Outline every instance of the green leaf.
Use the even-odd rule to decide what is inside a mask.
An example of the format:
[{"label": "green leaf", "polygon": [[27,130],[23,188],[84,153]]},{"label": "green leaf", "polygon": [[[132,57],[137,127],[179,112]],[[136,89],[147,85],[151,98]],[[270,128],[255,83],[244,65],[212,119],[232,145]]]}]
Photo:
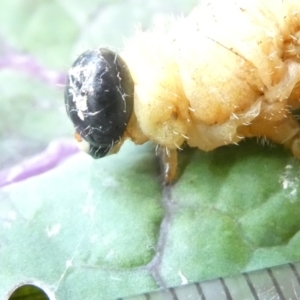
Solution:
[{"label": "green leaf", "polygon": [[0,162],[0,169],[10,166],[24,158],[41,151],[47,146],[50,141],[59,137],[70,137],[73,130],[72,126],[66,116],[64,105],[62,98],[62,90],[50,86],[37,79],[31,78],[21,73],[14,72],[13,70],[4,70],[0,72],[1,90],[0,133],[0,149],[1,153]]},{"label": "green leaf", "polygon": [[229,275],[300,259],[299,250],[299,210],[300,204],[299,189],[300,163],[281,147],[266,147],[249,141],[238,146],[223,147],[207,154],[195,149],[187,149],[180,153],[180,177],[174,185],[169,187],[161,185],[158,162],[152,145],[135,146],[127,142],[119,153],[99,160],[93,160],[85,154],[77,154],[52,171],[2,189],[0,196],[0,233],[1,243],[0,256],[0,298],[20,282],[41,282],[60,299],[81,299],[88,295],[89,299],[113,299],[156,289],[163,284],[169,286],[180,285],[183,275],[189,282]]},{"label": "green leaf", "polygon": [[[181,284],[184,276],[189,282],[240,273],[300,259],[299,187],[300,163],[280,147],[265,147],[247,141],[239,146],[224,147],[210,153],[188,148],[179,154],[179,179],[171,188],[161,185],[161,175],[153,145],[135,146],[129,143],[125,144],[119,154],[96,161],[83,154],[77,154],[58,167],[43,174],[9,186],[0,190],[0,299],[7,299],[10,293],[22,284],[35,284],[58,299],[111,299],[153,290],[165,285],[172,286]],[[138,22],[144,30],[165,15],[187,13],[198,1],[151,0],[147,1],[94,0],[87,3],[79,0],[33,1],[12,0],[0,2],[1,59],[0,164],[1,169],[42,150],[53,139],[72,135],[73,129],[65,114],[62,91],[63,77],[61,71],[66,71],[77,55],[88,48],[102,45],[121,49],[124,38],[132,36]]]}]

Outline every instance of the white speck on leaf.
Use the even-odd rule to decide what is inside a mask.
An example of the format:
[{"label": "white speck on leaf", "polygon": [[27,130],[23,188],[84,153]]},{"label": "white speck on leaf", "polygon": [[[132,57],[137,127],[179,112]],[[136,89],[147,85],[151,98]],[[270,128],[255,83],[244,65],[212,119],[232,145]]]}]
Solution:
[{"label": "white speck on leaf", "polygon": [[292,164],[287,164],[284,171],[281,175],[279,179],[279,181],[281,184],[283,189],[287,191],[289,196],[291,196],[291,201],[295,201],[298,193],[298,188],[300,181],[300,174],[298,170],[295,170]]},{"label": "white speck on leaf", "polygon": [[122,279],[118,277],[115,277],[111,276],[110,279],[117,281],[121,281]]},{"label": "white speck on leaf", "polygon": [[72,260],[67,260],[66,263],[66,268],[69,268],[73,265]]},{"label": "white speck on leaf", "polygon": [[180,270],[178,273],[179,277],[180,275],[181,281],[181,285],[183,285],[188,284],[188,280],[181,272]]},{"label": "white speck on leaf", "polygon": [[47,227],[46,229],[48,238],[49,237],[51,237],[56,235],[60,232],[61,226],[62,225],[58,223],[50,227]]}]

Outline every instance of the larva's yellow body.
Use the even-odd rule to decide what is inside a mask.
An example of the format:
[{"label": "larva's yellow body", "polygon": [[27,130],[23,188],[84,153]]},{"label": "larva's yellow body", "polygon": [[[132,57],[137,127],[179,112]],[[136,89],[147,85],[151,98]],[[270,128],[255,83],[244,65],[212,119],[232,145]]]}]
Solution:
[{"label": "larva's yellow body", "polygon": [[171,151],[181,147],[184,142],[193,147],[208,151],[220,146],[235,143],[246,137],[261,136],[290,147],[296,156],[300,157],[299,125],[290,111],[299,108],[300,102],[300,0],[232,0],[222,1],[216,0],[207,2],[193,11],[188,17],[172,21],[149,32],[138,32],[134,38],[129,40],[122,55],[128,66],[135,84],[134,113],[126,133],[136,144],[151,140]]},{"label": "larva's yellow body", "polygon": [[177,165],[177,149],[181,149],[183,142],[208,152],[223,145],[234,144],[247,137],[263,137],[290,148],[295,156],[300,157],[300,135],[299,124],[291,112],[300,107],[300,0],[212,0],[193,10],[187,18],[172,19],[149,32],[137,32],[134,38],[128,41],[123,53],[119,55],[107,48],[88,50],[79,56],[68,72],[68,82],[65,89],[65,104],[67,113],[73,123],[79,145],[93,157],[98,158],[117,152],[125,139],[129,138],[140,145],[149,140],[157,144],[162,155],[165,169],[165,182],[171,182],[175,178]]}]

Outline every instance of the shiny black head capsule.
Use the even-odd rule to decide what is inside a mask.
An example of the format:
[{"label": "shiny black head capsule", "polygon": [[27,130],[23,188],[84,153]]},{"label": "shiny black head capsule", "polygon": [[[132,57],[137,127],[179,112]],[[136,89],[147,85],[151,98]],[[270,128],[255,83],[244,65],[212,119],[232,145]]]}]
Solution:
[{"label": "shiny black head capsule", "polygon": [[120,56],[108,49],[102,48],[94,50],[89,50],[80,55],[68,72],[68,81],[65,90],[65,104],[67,113],[74,125],[77,134],[89,143],[89,148],[88,152],[95,158],[99,158],[107,155],[114,145],[119,142],[125,131],[133,110],[133,98],[134,86],[132,78],[126,64]]}]

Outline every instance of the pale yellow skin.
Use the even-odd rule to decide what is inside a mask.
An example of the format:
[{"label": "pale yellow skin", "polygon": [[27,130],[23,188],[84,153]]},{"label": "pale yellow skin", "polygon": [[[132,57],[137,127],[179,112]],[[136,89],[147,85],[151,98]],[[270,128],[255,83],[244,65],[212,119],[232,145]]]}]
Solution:
[{"label": "pale yellow skin", "polygon": [[130,138],[138,145],[150,140],[165,148],[165,179],[168,183],[174,179],[177,165],[176,152],[185,141],[189,146],[209,151],[223,145],[235,144],[245,137],[265,137],[277,143],[283,144],[291,149],[295,156],[300,157],[300,146],[299,125],[291,111],[300,107],[300,0],[290,0],[229,0],[223,1],[215,0],[198,7],[186,18],[171,20],[149,32],[138,32],[135,37],[127,42],[125,49],[121,55],[126,62],[132,75],[135,85],[134,112],[124,137]]}]

